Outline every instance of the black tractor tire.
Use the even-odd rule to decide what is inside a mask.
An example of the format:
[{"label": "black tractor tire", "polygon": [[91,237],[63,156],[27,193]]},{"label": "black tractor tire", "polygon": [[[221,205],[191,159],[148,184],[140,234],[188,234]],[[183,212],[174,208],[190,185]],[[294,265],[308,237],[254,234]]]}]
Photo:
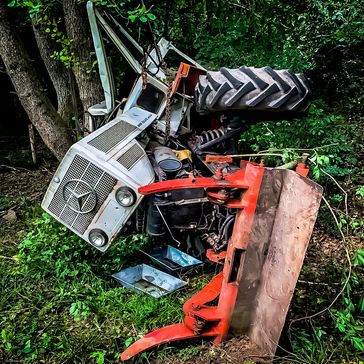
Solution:
[{"label": "black tractor tire", "polygon": [[242,67],[235,69],[222,68],[218,71],[214,72],[210,71],[205,75],[201,75],[195,89],[195,100],[196,110],[200,113],[204,114],[212,112],[230,110],[238,110],[268,112],[287,112],[302,113],[306,111],[309,105],[309,97],[310,91],[308,78],[301,74],[296,74],[289,70],[274,70],[269,67],[260,68],[248,67]]}]

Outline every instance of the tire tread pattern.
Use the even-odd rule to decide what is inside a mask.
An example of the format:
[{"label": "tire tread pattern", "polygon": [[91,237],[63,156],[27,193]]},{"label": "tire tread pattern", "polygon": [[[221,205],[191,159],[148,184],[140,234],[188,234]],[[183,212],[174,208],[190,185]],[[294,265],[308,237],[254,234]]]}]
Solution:
[{"label": "tire tread pattern", "polygon": [[289,70],[275,70],[270,67],[258,68],[243,66],[237,69],[229,69],[224,67],[219,71],[209,72],[205,75],[200,76],[195,89],[195,101],[197,112],[204,113],[226,110],[243,110],[252,111],[257,110],[271,112],[304,112],[308,109],[310,92],[309,83],[308,79],[302,74],[296,74]]}]

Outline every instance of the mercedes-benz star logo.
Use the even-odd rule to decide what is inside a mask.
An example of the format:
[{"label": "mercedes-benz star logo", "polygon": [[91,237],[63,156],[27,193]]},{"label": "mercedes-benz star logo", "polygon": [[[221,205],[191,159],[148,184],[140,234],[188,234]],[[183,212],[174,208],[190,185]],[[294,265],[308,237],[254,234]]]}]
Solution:
[{"label": "mercedes-benz star logo", "polygon": [[72,210],[78,213],[85,214],[91,212],[96,207],[97,203],[97,196],[96,192],[91,185],[84,181],[76,179],[72,179],[65,184],[63,188],[63,198],[67,206]]}]

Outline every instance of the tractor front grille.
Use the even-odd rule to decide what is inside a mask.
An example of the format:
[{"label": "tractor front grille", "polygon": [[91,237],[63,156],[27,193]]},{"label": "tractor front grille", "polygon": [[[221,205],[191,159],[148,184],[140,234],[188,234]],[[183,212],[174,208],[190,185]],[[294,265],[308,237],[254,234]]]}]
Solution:
[{"label": "tractor front grille", "polygon": [[89,141],[88,144],[101,151],[107,154],[111,150],[118,144],[127,138],[127,136],[131,134],[136,128],[136,127],[124,121],[120,121],[105,131]]},{"label": "tractor front grille", "polygon": [[[106,199],[116,184],[117,180],[101,169],[81,156],[76,155],[72,161],[64,177],[54,195],[47,209],[66,225],[72,228],[81,234],[83,234]],[[81,195],[80,202],[76,197]]]},{"label": "tractor front grille", "polygon": [[143,157],[144,153],[143,149],[137,144],[134,144],[134,145],[121,155],[117,160],[122,166],[129,170],[134,166],[136,162],[137,162]]}]

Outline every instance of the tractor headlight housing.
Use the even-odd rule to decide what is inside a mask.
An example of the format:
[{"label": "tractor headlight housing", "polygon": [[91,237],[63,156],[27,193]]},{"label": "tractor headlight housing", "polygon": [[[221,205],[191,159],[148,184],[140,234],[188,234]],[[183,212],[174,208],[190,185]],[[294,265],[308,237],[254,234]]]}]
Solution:
[{"label": "tractor headlight housing", "polygon": [[99,229],[94,229],[90,231],[89,236],[89,240],[91,244],[98,248],[100,248],[106,245],[108,241],[108,237],[106,233],[103,231]]},{"label": "tractor headlight housing", "polygon": [[133,205],[136,201],[136,196],[135,191],[128,187],[123,186],[125,187],[121,187],[116,191],[115,196],[116,200],[121,206],[125,207],[129,207]]}]

